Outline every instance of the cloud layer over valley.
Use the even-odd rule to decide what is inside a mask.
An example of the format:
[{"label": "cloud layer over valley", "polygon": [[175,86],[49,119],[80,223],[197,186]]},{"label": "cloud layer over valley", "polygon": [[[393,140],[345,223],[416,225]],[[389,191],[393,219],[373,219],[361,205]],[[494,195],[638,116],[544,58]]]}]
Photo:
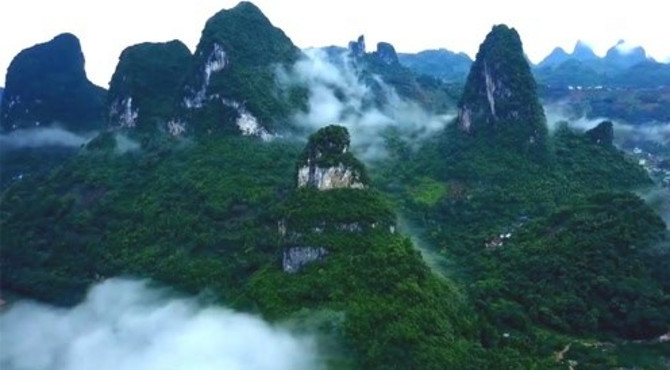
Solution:
[{"label": "cloud layer over valley", "polygon": [[16,369],[45,370],[163,370],[167,369],[230,370],[282,370],[319,369],[314,342],[308,338],[297,337],[285,330],[273,327],[258,318],[216,307],[202,308],[192,300],[168,298],[165,291],[148,288],[146,282],[112,279],[101,283],[92,288],[84,302],[73,308],[63,309],[25,301],[15,303],[0,316],[0,334],[3,339],[0,354],[0,368],[8,370]]}]

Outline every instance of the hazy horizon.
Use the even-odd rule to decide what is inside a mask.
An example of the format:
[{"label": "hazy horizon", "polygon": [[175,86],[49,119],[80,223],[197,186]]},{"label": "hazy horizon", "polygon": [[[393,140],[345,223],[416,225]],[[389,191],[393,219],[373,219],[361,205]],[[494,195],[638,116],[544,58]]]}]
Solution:
[{"label": "hazy horizon", "polygon": [[[343,46],[360,35],[365,35],[369,50],[380,41],[392,42],[398,52],[416,52],[429,49],[446,49],[467,54],[473,59],[480,44],[493,25],[504,23],[519,30],[527,55],[533,63],[538,63],[558,46],[570,52],[577,41],[582,40],[601,56],[620,39],[626,40],[630,46],[643,46],[649,55],[659,61],[670,62],[670,47],[664,39],[670,29],[660,5],[652,0],[641,0],[633,7],[623,4],[609,4],[604,9],[600,5],[569,0],[556,7],[514,0],[503,4],[487,0],[464,2],[456,8],[426,0],[385,4],[382,11],[376,2],[347,0],[335,2],[316,2],[253,0],[275,26],[280,28],[301,48],[335,45]],[[95,2],[30,0],[19,2],[3,2],[0,6],[0,13],[7,16],[0,24],[0,86],[5,86],[5,72],[14,56],[23,49],[49,40],[58,34],[68,32],[75,34],[81,41],[88,77],[96,84],[107,87],[121,52],[126,47],[143,42],[160,42],[179,39],[194,51],[206,20],[220,10],[234,7],[239,1],[222,0],[218,1],[202,0],[196,3],[181,1],[164,2],[150,0],[134,3],[129,0]]]}]

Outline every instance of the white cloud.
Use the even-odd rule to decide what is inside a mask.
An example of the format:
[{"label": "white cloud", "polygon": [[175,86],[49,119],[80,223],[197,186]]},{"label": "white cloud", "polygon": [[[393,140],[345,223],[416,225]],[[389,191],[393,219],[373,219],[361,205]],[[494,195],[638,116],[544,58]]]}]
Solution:
[{"label": "white cloud", "polygon": [[28,148],[33,148],[47,146],[74,147],[79,147],[92,139],[96,135],[93,133],[82,135],[74,133],[58,127],[45,127],[41,128],[21,129],[5,134],[0,134],[0,147],[11,149]]},{"label": "white cloud", "polygon": [[320,369],[311,339],[298,337],[286,331],[272,326],[253,316],[214,307],[204,308],[189,299],[168,299],[164,291],[148,288],[146,282],[113,279],[96,285],[80,305],[69,309],[55,308],[32,302],[17,302],[0,315],[0,333],[2,337],[2,349],[0,353],[0,368],[8,370],[191,370],[303,370]]},{"label": "white cloud", "polygon": [[339,60],[330,61],[321,49],[305,50],[305,57],[296,63],[290,71],[278,70],[278,80],[285,85],[294,85],[307,86],[309,91],[309,109],[294,116],[294,123],[312,133],[322,127],[333,124],[343,125],[350,131],[352,150],[364,160],[377,160],[385,155],[385,140],[383,134],[389,128],[397,129],[404,139],[416,144],[441,130],[455,115],[435,115],[424,110],[418,103],[400,97],[393,88],[387,85],[379,78],[375,76],[375,81],[381,89],[386,101],[380,105],[376,103],[378,96],[361,78],[357,68],[347,54],[343,54]]},{"label": "white cloud", "polygon": [[557,128],[557,124],[562,121],[568,122],[569,126],[577,129],[583,131],[591,129],[595,127],[600,123],[606,120],[613,122],[615,142],[621,142],[628,139],[636,141],[652,141],[664,145],[670,145],[670,122],[658,122],[634,125],[628,123],[620,120],[603,117],[588,118],[584,116],[574,116],[569,113],[569,108],[563,103],[557,103],[544,106],[545,113],[549,130],[553,131]]},{"label": "white cloud", "polygon": [[141,150],[141,144],[138,142],[121,133],[115,133],[114,137],[115,141],[115,152],[118,154],[122,154],[130,152],[135,152]]}]

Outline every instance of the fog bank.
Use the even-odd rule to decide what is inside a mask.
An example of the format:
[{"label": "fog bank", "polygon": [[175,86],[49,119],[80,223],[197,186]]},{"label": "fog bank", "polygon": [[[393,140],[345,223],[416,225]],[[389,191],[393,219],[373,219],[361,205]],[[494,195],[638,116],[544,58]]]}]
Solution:
[{"label": "fog bank", "polygon": [[0,355],[0,368],[7,370],[190,370],[305,370],[318,369],[315,346],[309,338],[298,337],[285,330],[274,327],[256,317],[217,307],[201,307],[193,300],[168,298],[165,291],[148,288],[146,282],[112,279],[94,286],[80,305],[68,309],[56,308],[32,302],[17,302],[0,315],[0,336],[3,340]]}]

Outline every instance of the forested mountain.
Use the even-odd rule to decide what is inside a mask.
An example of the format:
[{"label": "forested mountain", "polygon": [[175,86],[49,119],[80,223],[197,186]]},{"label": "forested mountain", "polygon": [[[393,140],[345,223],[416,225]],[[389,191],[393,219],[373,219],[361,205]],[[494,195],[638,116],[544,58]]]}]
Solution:
[{"label": "forested mountain", "polygon": [[7,71],[5,88],[0,107],[0,126],[5,131],[51,124],[55,122],[72,130],[81,132],[90,131],[101,127],[103,120],[102,116],[105,94],[105,90],[93,84],[87,79],[84,67],[84,59],[78,38],[71,34],[60,34],[50,41],[24,50],[13,59]]},{"label": "forested mountain", "polygon": [[[107,128],[57,167],[12,182],[0,196],[0,280],[3,297],[17,295],[63,306],[76,305],[95,282],[119,276],[147,278],[185,294],[205,296],[210,302],[257,315],[280,326],[289,323],[312,335],[324,369],[540,369],[665,368],[670,347],[658,338],[670,329],[670,284],[667,224],[634,192],[655,186],[644,169],[613,145],[614,129],[610,121],[583,132],[561,124],[550,134],[534,77],[517,30],[504,25],[494,26],[481,45],[460,93],[438,79],[421,77],[406,68],[390,43],[380,43],[369,53],[361,36],[346,49],[330,48],[315,56],[300,50],[251,3],[243,2],[208,19],[194,55],[179,41],[133,45],[123,51],[110,86],[106,110]],[[459,114],[446,122],[428,120],[455,109]],[[340,119],[350,127],[316,120],[325,116]],[[441,123],[420,136],[410,129]],[[385,108],[410,107],[398,118]]]},{"label": "forested mountain", "polygon": [[154,134],[161,129],[166,130],[170,128],[169,121],[176,114],[176,108],[184,78],[191,65],[191,53],[183,43],[177,40],[166,43],[146,43],[132,46],[125,49],[120,56],[118,65],[110,83],[107,106],[108,112],[109,128],[135,129],[148,135]]}]

